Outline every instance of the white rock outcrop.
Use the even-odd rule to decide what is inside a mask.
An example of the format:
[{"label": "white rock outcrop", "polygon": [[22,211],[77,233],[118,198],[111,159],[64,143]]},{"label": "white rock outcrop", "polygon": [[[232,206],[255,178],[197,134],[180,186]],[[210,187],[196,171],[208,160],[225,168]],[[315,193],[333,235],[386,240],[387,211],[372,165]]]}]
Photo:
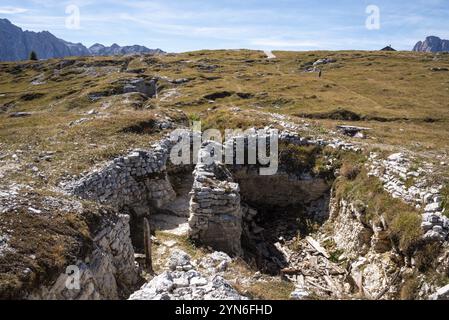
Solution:
[{"label": "white rock outcrop", "polygon": [[82,261],[80,261],[74,265],[79,271],[74,280],[79,277],[79,289],[72,287],[66,285],[69,275],[65,273],[61,274],[53,284],[42,286],[27,296],[27,299],[52,300],[85,300],[118,299],[128,296],[135,288],[139,281],[138,271],[134,261],[134,250],[131,243],[129,225],[129,217],[126,215],[120,215],[116,222],[111,223],[100,230],[93,238],[93,251]]}]

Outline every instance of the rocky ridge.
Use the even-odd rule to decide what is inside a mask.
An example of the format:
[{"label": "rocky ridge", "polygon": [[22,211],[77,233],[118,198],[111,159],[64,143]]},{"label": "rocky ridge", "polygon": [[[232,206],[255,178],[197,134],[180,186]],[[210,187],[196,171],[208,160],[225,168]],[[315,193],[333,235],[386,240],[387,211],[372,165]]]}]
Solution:
[{"label": "rocky ridge", "polygon": [[424,41],[420,41],[414,46],[413,51],[422,52],[449,52],[449,40],[442,40],[441,38],[434,36],[428,36]]},{"label": "rocky ridge", "polygon": [[109,47],[104,46],[100,44],[96,44],[88,48],[80,43],[73,43],[65,41],[56,37],[48,31],[39,32],[25,31],[14,25],[8,19],[0,19],[0,61],[11,61],[28,60],[31,51],[35,51],[39,59],[61,58],[72,56],[103,56],[116,55],[139,54],[163,54],[164,52],[159,49],[149,49],[143,46],[136,45],[132,46],[121,46],[114,44]]}]

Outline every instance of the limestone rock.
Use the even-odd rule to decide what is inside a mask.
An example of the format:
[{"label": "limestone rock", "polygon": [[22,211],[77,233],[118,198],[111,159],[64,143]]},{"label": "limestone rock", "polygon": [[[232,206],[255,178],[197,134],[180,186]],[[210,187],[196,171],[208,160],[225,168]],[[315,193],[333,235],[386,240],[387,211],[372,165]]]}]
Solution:
[{"label": "limestone rock", "polygon": [[[193,269],[188,271],[182,270],[177,270],[167,271],[155,277],[138,291],[133,293],[129,298],[131,300],[241,300],[246,298],[242,296],[224,279],[219,275],[206,276]],[[169,264],[170,267],[176,263],[183,265],[190,262],[190,257],[184,251],[176,250],[169,259],[174,263]],[[224,257],[221,253],[220,257]]]},{"label": "limestone rock", "polygon": [[447,285],[443,287],[438,289],[430,298],[432,300],[449,300],[449,285]]}]

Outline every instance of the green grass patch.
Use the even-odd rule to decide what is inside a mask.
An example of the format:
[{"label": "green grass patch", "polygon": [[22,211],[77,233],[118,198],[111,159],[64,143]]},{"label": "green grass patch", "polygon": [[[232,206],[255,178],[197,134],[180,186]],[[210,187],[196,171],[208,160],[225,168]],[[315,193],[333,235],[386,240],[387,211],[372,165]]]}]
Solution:
[{"label": "green grass patch", "polygon": [[337,179],[335,184],[336,196],[339,199],[345,199],[354,202],[363,203],[363,208],[367,221],[379,221],[383,216],[389,228],[390,237],[395,244],[405,253],[411,254],[418,243],[422,235],[421,224],[421,214],[413,207],[398,199],[392,198],[383,188],[381,181],[375,177],[371,177],[367,175],[366,169],[362,169],[355,179],[348,179],[347,177],[341,176]]}]

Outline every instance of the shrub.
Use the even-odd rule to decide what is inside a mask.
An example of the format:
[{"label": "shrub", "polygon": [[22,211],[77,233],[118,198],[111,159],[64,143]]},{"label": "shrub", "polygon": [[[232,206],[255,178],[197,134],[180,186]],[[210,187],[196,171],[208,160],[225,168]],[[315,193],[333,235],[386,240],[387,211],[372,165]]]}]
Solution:
[{"label": "shrub", "polygon": [[403,212],[398,212],[393,219],[390,225],[390,233],[392,238],[397,241],[400,249],[404,252],[409,253],[412,248],[416,245],[422,234],[421,223],[421,218],[418,214],[414,212],[405,211]]},{"label": "shrub", "polygon": [[413,275],[405,280],[401,288],[400,292],[400,296],[401,300],[414,300],[416,297],[417,292],[419,288],[419,281]]},{"label": "shrub", "polygon": [[314,167],[317,154],[319,151],[319,147],[315,146],[299,146],[291,144],[287,144],[281,143],[279,146],[279,160],[280,164],[286,167],[287,171],[296,173],[300,173],[305,171],[310,170]]},{"label": "shrub", "polygon": [[347,162],[344,162],[340,169],[340,174],[349,180],[353,180],[359,175],[360,171],[360,167],[351,163]]}]

